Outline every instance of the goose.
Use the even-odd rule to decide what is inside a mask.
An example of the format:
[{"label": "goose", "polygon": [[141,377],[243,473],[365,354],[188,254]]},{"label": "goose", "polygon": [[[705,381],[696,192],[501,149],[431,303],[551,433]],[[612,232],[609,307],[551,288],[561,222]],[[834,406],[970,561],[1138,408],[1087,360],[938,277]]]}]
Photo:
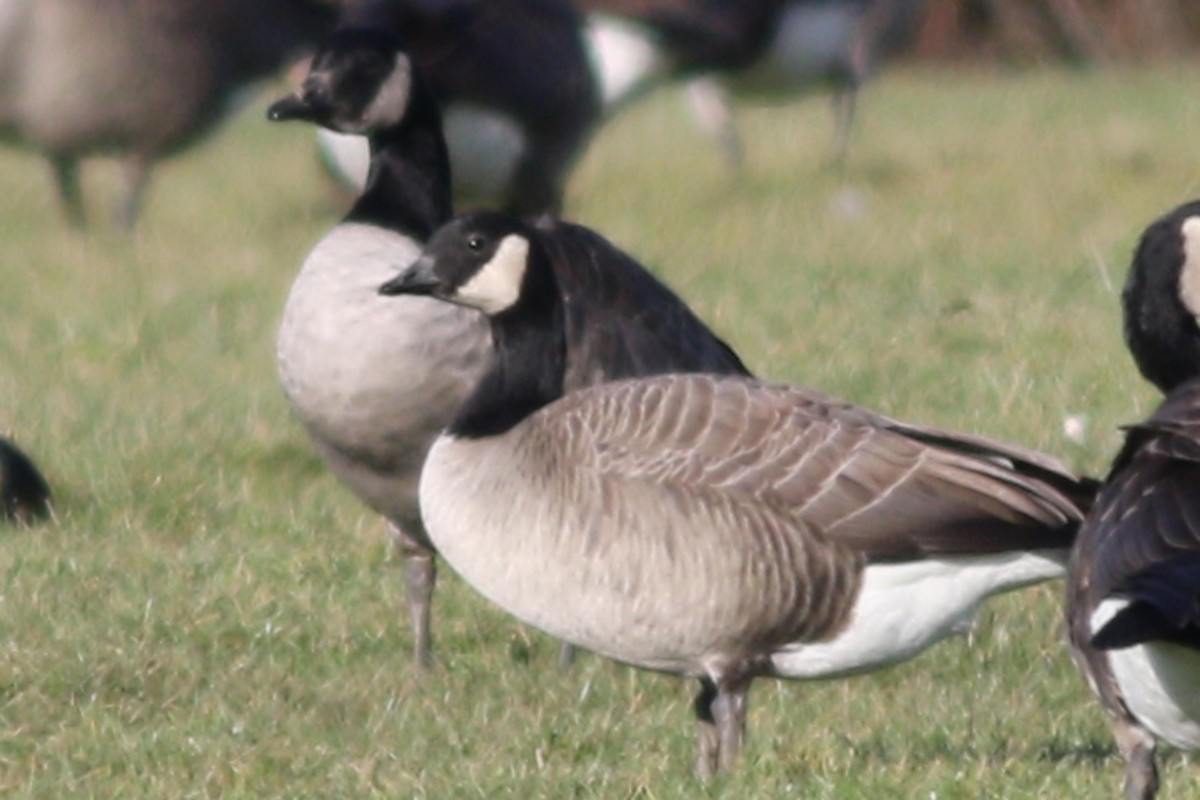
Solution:
[{"label": "goose", "polygon": [[[441,104],[454,181],[454,197],[501,207],[521,215],[560,212],[566,179],[600,119],[600,108],[582,33],[582,17],[568,0],[460,0],[452,4],[413,0],[357,0],[349,3],[341,18],[344,26],[383,26],[399,34]],[[362,138],[321,129],[318,133],[318,151],[338,182],[357,193],[364,187],[369,158]]]},{"label": "goose", "polygon": [[[833,88],[836,123],[833,161],[844,163],[858,95],[882,49],[896,40],[914,17],[920,0],[752,0],[720,4],[666,0],[576,0],[577,14],[564,13],[565,0],[470,0],[436,7],[418,0],[376,0],[358,14],[390,25],[436,58],[416,58],[438,84],[438,95],[451,103],[445,118],[458,195],[500,199],[508,211],[558,211],[566,175],[595,128],[649,91],[670,80],[684,80],[693,116],[732,166],[741,162],[743,150],[729,96],[776,102],[820,85]],[[505,202],[503,191],[513,170],[513,154],[521,148],[521,130],[534,109],[543,115],[542,138],[530,140],[529,155],[553,153],[555,169],[542,171],[557,191],[540,193],[554,203]],[[369,155],[360,137],[318,131],[318,151],[335,180],[355,193],[365,185]],[[482,117],[456,109],[453,100],[473,99],[472,108],[497,105],[496,97],[507,97],[515,80],[522,88],[522,103],[501,107],[508,115]],[[454,82],[441,77],[453,72]]]},{"label": "goose", "polygon": [[857,105],[857,98],[881,54],[910,28],[922,0],[758,0],[721,4],[667,0],[575,0],[588,17],[587,33],[606,114],[668,79],[683,79],[693,119],[716,143],[723,158],[732,166],[741,163],[744,152],[730,98],[777,103],[819,87],[832,89],[835,123],[833,162],[844,164]]},{"label": "goose", "polygon": [[749,684],[758,676],[805,679],[851,675],[895,664],[966,628],[986,597],[1062,575],[1071,542],[1093,489],[1052,458],[1025,449],[896,421],[824,394],[738,375],[673,374],[613,381],[568,391],[566,291],[529,225],[493,211],[458,217],[434,234],[419,259],[379,289],[385,295],[432,297],[485,312],[491,326],[497,357],[452,422],[433,444],[419,482],[425,531],[448,563],[483,596],[531,626],[622,663],[698,678],[699,775],[731,769],[743,741]]},{"label": "goose", "polygon": [[[397,37],[379,28],[348,28],[334,32],[320,44],[301,92],[281,99],[268,109],[269,118],[306,120],[331,129],[365,134],[372,147],[371,180],[343,221],[321,239],[307,257],[285,303],[277,344],[278,367],[285,394],[321,458],[335,475],[372,509],[388,519],[390,534],[404,561],[416,665],[427,669],[431,658],[430,606],[436,578],[435,552],[421,525],[416,484],[427,449],[484,373],[494,351],[488,325],[479,312],[420,297],[389,299],[378,296],[377,287],[418,256],[419,246],[451,214],[449,167],[435,99]],[[586,227],[544,217],[537,229],[566,285],[577,288],[571,305],[571,386],[613,378],[667,371],[748,372],[736,354],[646,269]]]},{"label": "goose", "polygon": [[1148,800],[1157,794],[1156,739],[1188,751],[1200,749],[1200,411],[1200,203],[1184,204],[1147,227],[1139,243],[1123,294],[1125,338],[1141,373],[1165,394],[1161,405],[1145,421],[1130,427],[1096,503],[1081,528],[1070,564],[1066,611],[1071,645],[1077,664],[1111,719],[1118,748],[1126,763],[1124,785],[1125,800]]},{"label": "goose", "polygon": [[79,182],[79,161],[94,154],[112,153],[120,158],[124,186],[115,217],[118,225],[127,230],[135,225],[154,164],[197,141],[235,106],[250,83],[268,77],[315,42],[334,23],[335,11],[327,0],[124,0],[115,3],[90,0],[0,0],[0,138],[13,139],[43,153],[52,167],[60,203],[69,223],[82,228],[86,217]]},{"label": "goose", "polygon": [[46,481],[32,460],[9,439],[0,436],[0,520],[25,525],[49,516],[51,507],[51,493]]}]

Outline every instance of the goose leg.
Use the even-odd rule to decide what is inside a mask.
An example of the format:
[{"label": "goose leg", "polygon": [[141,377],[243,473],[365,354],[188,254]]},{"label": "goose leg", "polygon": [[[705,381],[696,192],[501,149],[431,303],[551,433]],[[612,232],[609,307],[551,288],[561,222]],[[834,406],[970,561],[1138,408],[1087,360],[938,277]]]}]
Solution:
[{"label": "goose leg", "polygon": [[835,121],[835,135],[832,156],[832,165],[837,168],[844,168],[846,161],[850,135],[856,112],[858,85],[836,89],[833,97]]},{"label": "goose leg", "polygon": [[566,642],[562,642],[557,660],[557,665],[560,670],[565,670],[572,666],[577,656],[577,648],[573,645]]},{"label": "goose leg", "polygon": [[694,118],[702,130],[715,141],[723,159],[730,168],[740,168],[744,161],[744,148],[736,126],[728,94],[723,87],[716,79],[706,76],[689,81],[686,88],[688,102]]},{"label": "goose leg", "polygon": [[1152,735],[1131,719],[1117,717],[1114,721],[1114,733],[1118,747],[1125,761],[1126,769],[1125,773],[1124,792],[1126,800],[1153,800],[1157,793],[1159,781],[1155,760],[1155,741]]},{"label": "goose leg", "polygon": [[115,225],[120,231],[128,233],[133,229],[138,219],[150,172],[150,162],[148,158],[136,153],[123,161],[122,168],[124,183],[124,192],[119,202],[115,216]]},{"label": "goose leg", "polygon": [[716,684],[704,677],[701,681],[701,687],[693,702],[698,725],[697,752],[695,770],[698,777],[702,780],[709,780],[717,772],[719,753],[719,737],[712,706],[717,694]]},{"label": "goose leg", "polygon": [[707,678],[701,679],[701,689],[694,700],[694,707],[699,727],[696,768],[697,775],[702,779],[707,779],[718,773],[732,772],[743,743],[745,735],[748,690],[751,682],[749,677],[739,675],[732,678],[723,676],[714,681]]},{"label": "goose leg", "polygon": [[389,532],[393,542],[404,563],[407,599],[409,606],[411,627],[414,641],[414,664],[420,671],[428,671],[432,666],[431,602],[436,580],[436,554],[432,549],[414,540],[397,523],[389,521]]},{"label": "goose leg", "polygon": [[79,182],[78,161],[75,157],[63,154],[51,154],[50,160],[61,205],[68,223],[76,229],[82,229],[86,222]]},{"label": "goose leg", "polygon": [[717,768],[720,773],[731,773],[740,753],[745,736],[749,680],[742,680],[726,685],[722,683],[718,684],[716,697],[711,704],[718,738],[718,755]]}]

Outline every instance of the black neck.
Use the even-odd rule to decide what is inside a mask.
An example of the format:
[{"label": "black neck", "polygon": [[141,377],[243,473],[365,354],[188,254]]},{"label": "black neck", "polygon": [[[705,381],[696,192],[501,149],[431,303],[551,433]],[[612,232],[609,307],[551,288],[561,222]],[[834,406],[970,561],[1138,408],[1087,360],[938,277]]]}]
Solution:
[{"label": "black neck", "polygon": [[1130,339],[1128,343],[1138,367],[1143,376],[1158,387],[1166,395],[1177,387],[1200,376],[1200,338],[1195,331],[1185,329],[1170,332],[1176,337],[1165,343]]},{"label": "black neck", "polygon": [[[547,263],[531,263],[518,305],[490,318],[495,354],[493,363],[462,408],[448,431],[451,435],[467,438],[477,438],[502,434],[535,412],[563,395],[566,364],[566,343],[564,310],[556,282]],[[531,259],[544,258],[540,253],[531,252]]]},{"label": "black neck", "polygon": [[1178,294],[1178,272],[1164,275],[1140,276],[1131,280],[1124,293],[1125,312],[1124,331],[1126,342],[1142,375],[1165,394],[1181,384],[1200,376],[1200,329],[1196,318],[1184,305]]},{"label": "black neck", "polygon": [[414,76],[413,91],[404,119],[398,126],[374,133],[369,137],[371,157],[366,187],[346,217],[346,221],[363,222],[404,233],[423,241],[452,216],[449,161],[437,104],[427,90]]}]

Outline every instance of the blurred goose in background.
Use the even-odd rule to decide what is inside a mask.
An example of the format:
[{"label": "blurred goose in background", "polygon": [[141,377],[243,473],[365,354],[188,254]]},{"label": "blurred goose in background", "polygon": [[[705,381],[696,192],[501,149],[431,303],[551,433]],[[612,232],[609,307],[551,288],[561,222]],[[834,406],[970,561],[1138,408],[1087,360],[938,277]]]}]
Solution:
[{"label": "blurred goose in background", "polygon": [[1163,402],[1146,421],[1130,426],[1097,502],[1081,530],[1071,562],[1067,610],[1070,637],[1077,663],[1111,718],[1118,747],[1126,762],[1124,790],[1127,800],[1148,800],[1157,794],[1156,737],[1182,749],[1200,750],[1200,326],[1200,201],[1177,208],[1148,227],[1140,240],[1123,295],[1125,337],[1140,372],[1165,394]]},{"label": "blurred goose in background", "polygon": [[[454,198],[500,207],[521,215],[560,211],[566,180],[600,118],[600,107],[582,34],[582,17],[568,0],[459,0],[449,3],[432,0],[350,0],[342,17],[343,26],[381,26],[398,34],[441,105],[454,182]],[[370,157],[362,138],[324,130],[318,132],[319,151],[336,179],[357,193],[364,186]]]},{"label": "blurred goose in background", "polygon": [[225,116],[249,83],[270,76],[313,44],[334,23],[333,4],[313,0],[124,0],[115,3],[92,0],[0,0],[0,137],[15,139],[44,154],[51,164],[63,210],[71,223],[81,227],[86,219],[77,165],[90,155],[110,153],[120,157],[125,187],[115,216],[119,226],[128,230],[137,220],[153,164],[193,143]]},{"label": "blurred goose in background", "polygon": [[[420,245],[450,214],[450,176],[436,103],[419,70],[392,33],[376,28],[348,28],[330,34],[317,53],[300,93],[272,104],[268,114],[274,120],[301,119],[335,130],[366,135],[372,150],[371,178],[350,212],[309,254],[286,302],[278,340],[278,365],[286,395],[325,463],[362,501],[389,520],[392,537],[404,558],[417,664],[428,666],[431,652],[430,604],[436,576],[435,552],[421,525],[416,484],[428,447],[452,418],[492,359],[492,339],[485,319],[475,311],[420,297],[390,299],[379,296],[377,287],[417,257]],[[640,265],[587,228],[545,218],[536,230],[564,284],[573,291],[568,307],[569,386],[581,386],[608,379],[670,371],[704,371],[746,374],[742,361],[669,290]]]},{"label": "blurred goose in background", "polygon": [[0,436],[0,520],[25,525],[47,517],[51,510],[51,494],[48,484],[31,459],[10,440]]},{"label": "blurred goose in background", "polygon": [[822,85],[832,89],[835,113],[834,159],[840,163],[845,157],[860,91],[883,50],[910,29],[922,0],[739,0],[733,3],[704,0],[575,0],[588,17],[588,31],[606,110],[619,107],[667,79],[687,79],[689,104],[698,123],[716,141],[727,162],[739,164],[744,153],[729,97],[781,103]]},{"label": "blurred goose in background", "polygon": [[[562,205],[519,202],[492,187],[503,186],[503,179],[476,176],[511,174],[509,158],[486,155],[515,150],[524,121],[535,110],[545,121],[527,153],[557,166],[541,172],[556,179],[558,202],[568,173],[597,123],[669,80],[686,80],[694,116],[731,164],[741,163],[743,148],[728,95],[780,103],[820,86],[833,87],[836,122],[834,160],[844,161],[859,93],[881,53],[911,28],[921,0],[739,0],[733,3],[704,0],[574,0],[579,12],[566,8],[570,0],[465,0],[451,5],[424,0],[368,0],[353,16],[392,26],[413,44],[415,57],[450,108],[463,99],[479,106],[496,105],[520,86],[520,101],[499,107],[518,122],[500,124],[447,112],[447,130],[459,197],[500,198],[506,210],[521,212],[556,210]],[[365,183],[368,159],[366,145],[357,138],[319,132],[319,152],[337,180],[357,193]]]},{"label": "blurred goose in background", "polygon": [[535,230],[508,216],[483,213],[458,218],[436,233],[416,263],[379,289],[386,295],[428,295],[483,311],[489,317],[497,358],[432,450],[419,482],[422,513],[430,540],[467,582],[510,614],[559,638],[629,664],[696,677],[702,685],[695,704],[700,728],[697,770],[703,775],[732,768],[743,738],[749,683],[758,676],[804,679],[848,675],[895,664],[968,627],[983,599],[1063,574],[1066,555],[1093,489],[1051,458],[1021,448],[899,422],[815,392],[739,376],[671,375],[612,382],[570,392],[569,296]]}]

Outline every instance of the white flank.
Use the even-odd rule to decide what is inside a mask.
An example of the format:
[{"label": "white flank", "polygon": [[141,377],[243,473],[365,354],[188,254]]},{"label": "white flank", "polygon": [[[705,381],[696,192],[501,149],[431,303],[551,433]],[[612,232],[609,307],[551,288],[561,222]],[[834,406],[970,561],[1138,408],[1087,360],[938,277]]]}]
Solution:
[{"label": "white flank", "polygon": [[590,14],[586,27],[586,37],[594,73],[600,84],[603,107],[607,110],[629,98],[665,70],[667,63],[651,33],[639,24],[601,14]]},{"label": "white flank", "polygon": [[[1142,725],[1174,747],[1190,750],[1200,749],[1200,652],[1168,643],[1156,642],[1108,652],[1111,667],[1125,703]],[[1125,600],[1109,598],[1101,602],[1090,619],[1093,634],[1129,603]]]},{"label": "white flank", "polygon": [[453,298],[456,302],[477,308],[488,314],[496,314],[512,306],[519,297],[529,251],[529,241],[519,235],[509,235],[504,238],[490,260],[482,266],[476,274],[458,289]]},{"label": "white flank", "polygon": [[799,644],[782,648],[771,657],[776,674],[792,678],[826,678],[858,673],[907,660],[943,638],[968,632],[981,602],[991,595],[1064,575],[1062,557],[1051,551],[984,556],[934,559],[897,564],[869,565],[852,619],[848,627],[833,641],[815,644]]},{"label": "white flank", "polygon": [[1179,279],[1179,289],[1181,300],[1190,313],[1200,321],[1200,217],[1190,217],[1183,222],[1181,229],[1185,259]]}]

